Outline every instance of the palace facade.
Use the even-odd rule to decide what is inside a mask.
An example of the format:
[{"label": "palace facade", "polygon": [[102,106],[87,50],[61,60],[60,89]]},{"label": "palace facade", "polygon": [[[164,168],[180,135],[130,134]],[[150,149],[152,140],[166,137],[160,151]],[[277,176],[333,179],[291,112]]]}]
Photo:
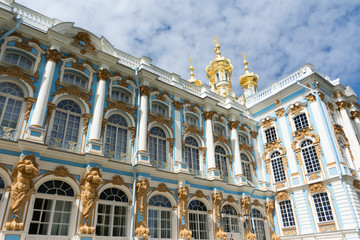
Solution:
[{"label": "palace facade", "polygon": [[[91,32],[43,15],[10,0],[0,0],[0,240],[76,239],[81,240],[133,239],[238,239],[261,240],[296,239],[359,239],[360,205],[360,108],[358,98],[352,88],[343,86],[338,79],[333,80],[317,71],[311,64],[306,64],[262,91],[257,88],[259,77],[250,70],[244,54],[243,75],[234,77],[232,62],[221,54],[219,40],[215,39],[214,59],[205,68],[209,85],[195,78],[192,64],[188,81],[153,65],[148,57],[137,58],[117,49],[104,37],[99,38]],[[237,97],[232,87],[233,80],[243,87],[243,95]]]}]

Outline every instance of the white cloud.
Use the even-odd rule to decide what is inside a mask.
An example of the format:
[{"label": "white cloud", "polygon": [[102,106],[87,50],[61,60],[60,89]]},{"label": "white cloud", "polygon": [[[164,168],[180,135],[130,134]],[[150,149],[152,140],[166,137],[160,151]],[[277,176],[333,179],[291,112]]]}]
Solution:
[{"label": "white cloud", "polygon": [[189,58],[193,57],[196,77],[206,83],[205,68],[214,57],[212,40],[216,34],[220,40],[222,54],[232,61],[234,68],[232,83],[239,97],[241,91],[237,80],[243,72],[243,58],[241,53],[245,52],[248,57],[250,70],[260,75],[259,88],[263,88],[308,62],[312,63],[318,70],[332,78],[341,77],[343,83],[352,85],[356,92],[360,91],[355,85],[360,82],[357,76],[360,72],[360,48],[359,44],[360,34],[358,28],[360,21],[359,11],[360,5],[357,1],[321,1],[317,2],[301,1],[255,1],[251,3],[247,1],[184,1],[165,0],[101,1],[97,0],[87,1],[76,1],[34,0],[30,2],[22,0],[17,2],[50,17],[55,17],[63,21],[75,22],[75,25],[86,29],[99,36],[103,35],[117,48],[138,57],[145,55],[152,58],[154,64],[170,72],[176,73],[187,79],[189,75]]}]

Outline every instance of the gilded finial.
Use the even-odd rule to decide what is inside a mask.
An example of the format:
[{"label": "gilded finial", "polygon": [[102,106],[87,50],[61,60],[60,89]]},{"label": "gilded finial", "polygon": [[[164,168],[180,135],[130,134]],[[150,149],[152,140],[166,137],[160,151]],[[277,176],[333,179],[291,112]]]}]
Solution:
[{"label": "gilded finial", "polygon": [[190,69],[189,67],[190,73],[190,79],[188,81],[195,84],[195,85],[200,86],[201,86],[201,81],[196,79],[194,76],[194,71],[193,73],[194,69],[193,66],[193,62],[192,58],[189,59],[190,63]]},{"label": "gilded finial", "polygon": [[248,70],[249,70],[247,64],[248,66],[248,62],[247,62],[245,53],[243,52],[242,54],[244,58],[244,60],[243,64],[245,67],[245,71],[247,74]]},{"label": "gilded finial", "polygon": [[220,50],[219,39],[216,35],[213,41],[215,44],[214,52],[216,53],[216,57],[220,57],[221,53]]},{"label": "gilded finial", "polygon": [[[250,74],[248,66],[248,62],[246,59],[247,55],[246,57],[245,53],[242,53],[244,60],[243,64],[245,67],[245,74],[239,77],[239,85],[242,86],[243,90],[250,88],[253,89],[254,92],[256,92],[258,77],[259,79],[258,75],[257,75],[252,72]],[[246,95],[245,97],[247,97]]]}]

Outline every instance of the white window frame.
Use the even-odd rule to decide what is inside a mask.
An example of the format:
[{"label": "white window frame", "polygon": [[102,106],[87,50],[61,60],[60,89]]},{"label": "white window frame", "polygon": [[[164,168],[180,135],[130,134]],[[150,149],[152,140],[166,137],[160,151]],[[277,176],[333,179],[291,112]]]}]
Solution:
[{"label": "white window frame", "polygon": [[[307,175],[316,173],[321,172],[322,168],[320,160],[321,162],[321,160],[317,153],[316,148],[313,143],[314,141],[311,139],[307,139],[307,138],[300,142],[299,147],[300,145],[300,150],[303,163],[304,163],[304,168],[306,176]],[[309,148],[313,147],[314,152],[315,152],[318,163],[319,169],[315,171],[309,172],[308,171],[306,166],[305,159],[303,152],[303,149],[309,149]],[[302,145],[305,141],[312,141],[311,146],[306,146],[303,148]],[[314,159],[312,158],[310,159],[312,163],[311,164],[312,168],[314,168],[315,163],[313,163]]]},{"label": "white window frame", "polygon": [[[252,162],[252,158],[248,156],[250,155],[249,154],[244,152],[241,152],[240,155],[240,158],[242,166],[243,174],[246,178],[246,179],[252,183],[254,182],[254,175],[252,174],[254,171],[253,167],[251,163]],[[251,177],[251,181],[249,178],[248,180],[248,176],[245,172],[244,166],[245,164],[249,164],[249,173]],[[244,161],[242,157],[241,157],[242,155],[246,155],[244,156],[250,161]]]},{"label": "white window frame", "polygon": [[[220,176],[224,181],[228,181],[230,180],[231,172],[229,168],[228,170],[229,162],[226,152],[228,151],[224,148],[224,147],[220,145],[216,145],[214,149],[215,153],[215,161],[216,167],[219,171]],[[219,147],[223,149],[224,151],[224,153],[225,154],[216,152],[216,148]],[[224,174],[226,169],[227,176]],[[223,161],[224,159],[225,161],[225,162]]]},{"label": "white window frame", "polygon": [[[255,217],[254,218],[253,213],[251,215],[253,219],[254,225],[256,226],[252,226],[256,229],[255,230],[257,238],[257,240],[265,240],[267,239],[266,228],[266,224],[263,218],[264,214],[262,214],[262,213],[259,209],[253,208],[252,209],[252,210],[256,210],[259,211],[262,216],[262,218]],[[258,228],[259,230],[260,228],[258,224],[260,222],[261,222],[263,226],[264,233],[264,237],[263,238],[259,238],[258,232]]]},{"label": "white window frame", "polygon": [[[155,162],[156,167],[160,166],[156,164],[159,164],[160,163],[158,159],[151,159],[151,155],[150,150],[151,139],[150,138],[152,137],[157,139],[157,144],[158,142],[158,140],[164,140],[165,142],[165,161],[164,163],[168,164],[162,169],[167,170],[169,169],[169,143],[167,139],[168,138],[167,131],[162,128],[162,127],[156,125],[150,126],[149,131],[150,134],[149,135],[148,149],[150,156],[149,154],[149,158],[151,162],[153,161],[157,161],[157,163]],[[150,133],[151,129],[155,127],[156,127],[160,128],[165,134],[165,137],[155,136]],[[157,157],[158,155],[158,148],[156,149],[157,153]]]},{"label": "white window frame", "polygon": [[[285,182],[287,181],[286,170],[286,166],[285,166],[283,161],[283,157],[279,151],[275,151],[270,154],[270,162],[273,178],[274,183],[278,183]],[[277,167],[277,169],[274,169],[274,165],[273,163],[274,161],[279,162],[279,160],[282,167],[283,173],[283,177],[281,171],[281,167]],[[275,176],[275,175],[279,175],[280,180],[279,181],[275,181],[277,180]],[[271,156],[276,153],[278,153],[278,155],[273,158]]]},{"label": "white window frame", "polygon": [[130,141],[130,135],[129,126],[131,126],[131,122],[129,121],[128,120],[127,116],[125,116],[122,114],[118,112],[112,112],[107,119],[114,115],[119,115],[124,118],[127,123],[127,127],[120,125],[112,123],[111,123],[108,121],[104,130],[105,131],[104,136],[103,143],[104,141],[104,148],[103,148],[105,157],[106,156],[112,156],[112,154],[108,154],[104,151],[106,150],[105,145],[107,134],[108,125],[113,126],[111,127],[116,127],[116,129],[120,128],[124,130],[126,130],[126,149],[125,153],[120,153],[120,157],[122,158],[113,157],[116,156],[118,156],[116,149],[118,133],[117,135],[116,133],[115,148],[114,156],[110,158],[122,161],[125,159],[126,160],[128,160],[130,157],[129,151],[130,151],[129,145]]},{"label": "white window frame", "polygon": [[[193,126],[197,128],[200,128],[199,123],[199,117],[194,114],[188,113],[186,113],[185,116],[185,121],[186,125]],[[195,120],[196,124],[195,125],[189,122],[188,119],[189,118]]]},{"label": "white window frame", "polygon": [[[184,161],[188,164],[188,168],[190,172],[196,175],[201,175],[201,154],[200,146],[201,146],[195,137],[191,136],[186,136],[185,138],[184,157]],[[197,161],[198,169],[192,168],[190,168],[190,165],[188,161],[187,163],[187,155],[186,157],[187,148],[190,148],[191,158],[192,162],[193,161],[191,165],[194,167],[194,161],[195,161]],[[197,147],[186,143],[186,139],[189,138],[189,137],[194,139],[196,142],[198,146]],[[194,158],[193,155],[194,155],[193,152],[194,151],[197,150],[198,152],[198,159],[196,160],[196,155]],[[198,170],[199,173],[198,174],[194,171],[197,170]]]},{"label": "white window frame", "polygon": [[[295,115],[292,117],[292,121],[294,126],[294,131],[297,131],[308,128],[310,127],[310,123],[309,118],[306,112],[304,111],[300,112],[299,114]],[[300,128],[297,128],[296,120],[294,120],[298,118],[300,118]],[[305,118],[301,118],[300,116],[305,116]],[[306,124],[304,123],[306,120]],[[305,126],[306,125],[308,126]]]},{"label": "white window frame", "polygon": [[[199,201],[203,203],[206,209],[206,211],[193,210],[189,210],[188,213],[189,228],[191,231],[190,226],[190,214],[192,214],[196,217],[196,221],[193,223],[196,223],[197,226],[196,229],[192,230],[194,239],[209,240],[211,239],[210,232],[211,228],[208,222],[208,214],[206,205],[201,201],[197,199],[195,199],[191,201],[190,200],[189,205],[192,201],[196,200]],[[199,222],[200,224],[199,217],[201,215],[206,218],[204,219],[206,220],[201,223],[204,223],[206,228],[205,231],[207,235],[207,238],[195,238],[194,233],[195,231],[199,233],[200,235],[200,227]]]},{"label": "white window frame", "polygon": [[[296,221],[296,217],[292,202],[290,199],[286,199],[286,200],[278,202],[278,207],[279,205],[278,212],[278,213],[280,217],[282,225],[282,228],[286,229],[291,228],[293,228],[297,226]],[[286,215],[286,219],[289,221],[289,225],[285,227],[284,216],[285,215]],[[282,206],[281,208],[282,204],[287,204],[285,203],[289,203],[289,205],[285,206],[284,212],[283,211]],[[290,209],[289,207],[290,205]],[[282,214],[284,213],[284,215]]]},{"label": "white window frame", "polygon": [[[224,124],[214,123],[213,126],[213,130],[215,135],[220,136],[222,136],[226,137],[227,135],[226,127],[224,126],[222,125]],[[222,133],[220,133],[215,129],[221,129],[223,130]]]},{"label": "white window frame", "polygon": [[[223,230],[229,234],[240,234],[241,232],[240,223],[240,219],[238,215],[238,212],[235,207],[229,204],[225,204],[222,208],[222,217],[223,225]],[[235,211],[235,215],[224,213],[224,207],[229,206],[230,206]],[[226,231],[225,223],[224,219],[228,219],[228,224],[230,230],[231,228],[231,232]],[[237,221],[237,225],[234,225],[232,220]],[[236,230],[237,231],[233,231],[234,227]]]},{"label": "white window frame", "polygon": [[[171,207],[154,206],[149,204],[148,207],[148,211],[149,213],[149,210],[158,211],[158,218],[157,218],[159,225],[157,230],[158,230],[160,234],[160,238],[154,238],[154,237],[149,235],[150,238],[151,236],[151,239],[159,239],[157,240],[166,239],[172,239],[172,235],[173,235],[172,231],[173,221],[173,215],[172,204]],[[161,230],[162,230],[160,221],[161,222],[162,221],[161,216],[161,212],[166,212],[170,214],[170,219],[169,217],[170,223],[170,237],[168,238],[163,237],[161,234]],[[168,199],[171,205],[171,202],[169,198],[160,194],[155,194],[150,197],[149,196],[149,200],[153,197],[157,195],[163,196],[164,197]],[[146,226],[150,226],[149,221],[150,221],[149,217],[150,215],[148,214],[148,225]]]},{"label": "white window frame", "polygon": [[[169,109],[166,103],[152,99],[151,103],[150,108],[151,113],[153,114],[162,116],[166,118],[169,118],[170,114],[169,116]],[[156,106],[163,109],[164,111],[165,109],[165,113],[163,114],[156,111],[154,110],[155,106]]]},{"label": "white window frame", "polygon": [[[264,128],[263,134],[264,132],[264,141],[265,143],[269,143],[277,141],[279,137],[278,136],[277,130],[275,126],[271,126],[269,127],[265,129]],[[270,137],[271,135],[271,140],[268,141],[267,135],[267,131],[268,132],[272,129],[274,129],[272,133],[271,131]],[[273,137],[274,135],[275,137],[275,138]]]},{"label": "white window frame", "polygon": [[[335,209],[332,203],[331,196],[327,191],[324,191],[312,194],[311,193],[311,198],[312,206],[314,210],[314,217],[315,221],[319,224],[330,223],[335,223],[336,217],[334,210]],[[314,196],[320,194],[326,194],[326,196],[328,200],[328,206],[330,206],[331,210],[331,215],[332,219],[331,220],[327,220],[321,221],[319,218],[318,213],[315,202]],[[324,208],[324,205],[321,207]],[[326,215],[325,217],[327,218]]]},{"label": "white window frame", "polygon": [[[112,92],[115,91],[121,91],[125,93],[130,95],[130,102],[128,103],[123,102],[133,107],[136,103],[135,98],[136,95],[135,92],[137,88],[137,87],[133,81],[124,79],[120,76],[116,76],[114,77],[110,77],[110,81],[108,91],[109,96],[110,100],[111,101],[115,102],[119,102],[121,100],[118,100],[112,97]],[[125,82],[124,81],[130,86],[126,87],[122,85],[118,83],[120,82]],[[132,89],[128,88],[131,86]]]}]

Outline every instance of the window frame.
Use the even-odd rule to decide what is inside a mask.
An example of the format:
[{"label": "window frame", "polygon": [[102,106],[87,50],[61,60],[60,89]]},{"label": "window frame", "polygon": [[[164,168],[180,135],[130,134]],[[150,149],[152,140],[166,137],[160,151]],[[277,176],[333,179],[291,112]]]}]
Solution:
[{"label": "window frame", "polygon": [[[167,131],[162,128],[162,127],[155,125],[151,126],[150,125],[149,133],[148,148],[149,156],[149,160],[152,165],[160,169],[167,170],[169,170],[170,165],[169,162],[169,143],[167,139],[168,137]],[[165,161],[161,161],[157,160],[159,159],[158,153],[159,151],[158,144],[160,140],[164,141],[165,143]],[[151,139],[151,138],[156,139],[156,153],[157,159],[152,159],[151,156],[152,155],[150,151]],[[166,137],[163,137],[151,134],[151,130],[154,128],[159,128],[164,132],[165,136]],[[163,166],[160,165],[160,161],[161,162]]]},{"label": "window frame", "polygon": [[[331,199],[331,195],[326,191],[323,191],[319,192],[311,194],[311,199],[314,211],[315,216],[314,217],[317,223],[320,224],[331,223],[335,223],[336,217],[334,210],[335,209],[332,203]],[[326,195],[328,202],[328,206],[325,208],[330,207],[331,212],[331,216],[329,216],[333,219],[329,220],[320,221],[318,209],[316,205],[315,198],[313,198],[317,195],[321,195],[319,194],[326,194]],[[328,218],[325,215],[321,217],[323,217]],[[323,209],[321,210],[324,210],[324,205],[322,207]],[[324,211],[319,214],[321,215]]]},{"label": "window frame", "polygon": [[[312,139],[311,139],[306,138],[301,141],[299,145],[300,147],[300,152],[304,165],[305,175],[314,174],[322,171],[321,160],[317,153],[316,148]],[[312,148],[311,150],[307,150],[313,152],[314,152],[316,157],[317,163],[319,169],[314,171],[309,172],[306,160],[304,156],[304,154],[303,150],[305,149],[305,150],[309,149]],[[308,145],[303,147],[304,146],[302,146],[305,141],[311,141],[311,146]],[[314,160],[310,158],[309,158],[311,161],[311,167],[309,164],[309,167],[314,168],[314,164],[315,166],[316,164],[312,163]]]},{"label": "window frame", "polygon": [[[217,169],[219,170],[220,178],[224,180],[225,181],[229,181],[231,177],[231,170],[226,166],[229,166],[229,160],[226,153],[227,153],[227,151],[223,146],[219,145],[215,145],[214,151],[215,155],[215,164]],[[221,148],[222,149],[224,153],[215,152],[217,148]],[[223,171],[226,171],[226,175],[224,174],[225,172]]]},{"label": "window frame", "polygon": [[[296,218],[295,212],[293,207],[293,203],[291,199],[286,199],[282,201],[280,201],[277,203],[279,207],[278,209],[280,218],[280,220],[281,218],[282,228],[287,229],[291,228],[295,228],[297,227]],[[286,214],[286,217],[290,223],[293,222],[293,225],[289,224],[288,226],[285,226],[284,216]],[[288,206],[285,206],[285,209],[282,209],[282,204],[286,204],[284,203],[287,202],[289,203]],[[284,213],[283,210],[286,210],[286,212],[287,213],[283,214]],[[291,211],[291,213],[288,212],[289,208]],[[291,221],[290,217],[291,218],[292,216],[292,221]],[[289,207],[290,205],[290,209]]]},{"label": "window frame", "polygon": [[[267,238],[266,230],[266,226],[265,222],[263,218],[264,214],[258,209],[253,207],[251,215],[253,219],[253,222],[255,226],[253,226],[255,229],[257,240],[266,240]],[[254,210],[258,211],[261,215],[263,217],[254,217]],[[261,237],[258,235],[258,229],[263,229],[263,238],[259,238]],[[264,228],[259,228],[261,227],[257,224],[261,222],[262,227]]]},{"label": "window frame", "polygon": [[[172,207],[173,207],[169,198],[168,197],[158,193],[157,193],[149,197],[148,203],[149,201],[148,210],[147,208],[148,214],[147,225],[149,228],[149,237],[151,237],[151,239],[159,239],[157,240],[164,239],[172,239],[173,234],[171,230],[173,225],[173,211]],[[159,224],[158,229],[157,229],[160,234],[160,238],[155,238],[152,236],[150,236],[150,231],[151,233],[150,226],[150,222],[149,224],[150,218],[149,210],[156,211],[158,211],[160,214],[159,214],[157,219]],[[170,227],[169,238],[164,237],[161,235],[162,231],[161,223],[163,219],[162,220],[161,215],[162,212],[166,212],[171,215],[170,216],[168,220],[169,220]],[[158,196],[158,195],[163,197],[167,199],[169,202],[171,206],[170,207],[156,206],[150,204],[150,198],[151,199],[156,196]]]},{"label": "window frame", "polygon": [[[278,136],[277,130],[275,126],[271,126],[265,129],[264,130],[264,139],[266,144],[273,142],[276,142],[277,141],[279,137]],[[269,134],[269,138],[267,133],[270,132],[271,129],[275,129],[270,133]],[[271,140],[270,138],[271,136]]]},{"label": "window frame", "polygon": [[[306,112],[303,111],[296,115],[295,114],[292,118],[292,120],[294,127],[294,131],[299,131],[303,129],[309,128],[310,126],[310,122],[308,117],[306,113]],[[297,119],[301,119],[299,121],[299,123],[297,123]],[[302,122],[305,121],[306,121],[306,123]],[[300,117],[303,116],[305,117]]]},{"label": "window frame", "polygon": [[[235,207],[229,204],[224,204],[222,207],[221,214],[223,225],[223,231],[232,234],[240,234],[241,232],[240,223],[240,219],[238,215],[238,212]],[[229,214],[224,211],[224,207],[225,207],[228,206],[231,208],[235,211],[235,214]],[[227,218],[229,224],[225,225],[226,224],[224,220],[226,218]],[[231,232],[227,231],[227,227],[225,226],[229,226],[229,229],[231,229]],[[231,220],[236,220],[237,224],[236,226],[235,223]],[[234,228],[238,230],[233,231]]]},{"label": "window frame", "polygon": [[[184,160],[188,165],[188,169],[190,173],[196,175],[200,175],[202,170],[201,169],[201,157],[202,151],[200,151],[200,146],[201,146],[195,137],[191,136],[186,136],[184,142]],[[192,145],[188,144],[186,140],[189,138],[193,138],[195,141],[197,145],[197,146]],[[192,160],[191,167],[190,166],[189,162],[187,161],[187,157],[186,152],[187,154],[188,149],[190,149],[191,159]],[[194,153],[196,156],[196,152],[197,150],[198,158],[196,161],[196,157],[197,156],[193,157]],[[199,166],[198,167],[198,169],[194,168],[195,165]],[[197,164],[193,164],[196,162],[197,162]]]},{"label": "window frame", "polygon": [[[246,179],[252,183],[254,182],[254,177],[252,173],[254,172],[253,166],[252,162],[253,162],[251,157],[247,156],[250,155],[250,154],[244,152],[240,152],[240,157],[243,173],[243,174],[246,178]],[[248,160],[246,164],[249,164],[249,173],[251,177],[251,180],[248,179],[248,176],[250,176],[246,174],[243,161],[242,155],[244,155]]]},{"label": "window frame", "polygon": [[[206,205],[201,201],[197,199],[192,199],[194,200],[189,201],[188,206],[189,210],[188,212],[189,230],[191,230],[192,231],[193,235],[193,239],[210,240],[210,232],[211,228],[209,228],[209,224],[208,223],[209,219],[208,218],[208,211]],[[194,233],[194,232],[198,232],[199,235],[201,235],[200,229],[201,230],[199,216],[201,215],[206,219],[201,223],[205,224],[205,231],[201,231],[204,232],[205,232],[206,236],[206,238],[195,238]],[[205,211],[195,210],[190,209],[190,203],[194,202],[192,201],[198,201],[203,204],[206,210]],[[190,214],[191,214],[196,217],[195,221],[192,222],[196,223],[196,227],[197,225],[196,229],[191,229],[191,225]]]},{"label": "window frame", "polygon": [[[270,162],[273,178],[274,183],[279,183],[286,182],[287,180],[286,171],[287,173],[286,167],[283,160],[283,157],[279,151],[275,151],[270,154]],[[277,167],[277,168],[278,169],[274,169],[274,164],[272,163],[276,161],[277,162],[282,162],[280,163],[281,164],[277,163],[278,166],[282,166],[281,167]],[[277,182],[277,176],[278,174],[280,179]],[[278,155],[273,157],[274,153],[278,153]],[[276,174],[276,171],[274,170],[276,170],[280,171],[280,172]],[[282,173],[281,174],[281,169],[282,169]],[[284,176],[281,176],[282,175]]]}]

